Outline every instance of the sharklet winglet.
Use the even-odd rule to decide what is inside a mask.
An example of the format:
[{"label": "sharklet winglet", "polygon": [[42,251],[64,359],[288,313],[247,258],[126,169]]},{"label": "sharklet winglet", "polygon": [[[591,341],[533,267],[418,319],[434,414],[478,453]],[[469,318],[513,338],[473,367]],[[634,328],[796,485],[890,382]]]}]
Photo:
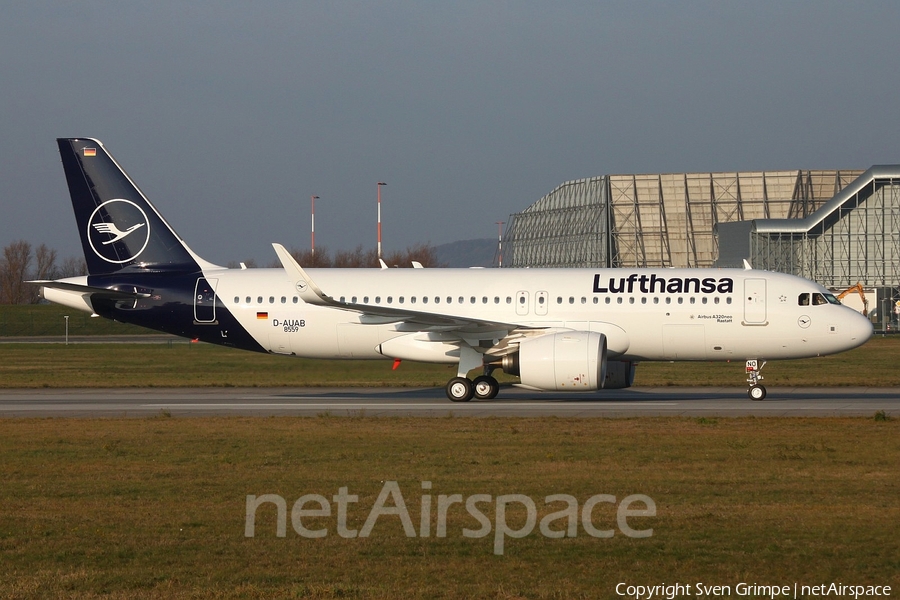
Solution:
[{"label": "sharklet winglet", "polygon": [[344,306],[327,296],[309,276],[291,255],[281,244],[273,243],[273,247],[281,262],[285,271],[294,283],[295,288],[304,302],[308,304],[323,306]]}]

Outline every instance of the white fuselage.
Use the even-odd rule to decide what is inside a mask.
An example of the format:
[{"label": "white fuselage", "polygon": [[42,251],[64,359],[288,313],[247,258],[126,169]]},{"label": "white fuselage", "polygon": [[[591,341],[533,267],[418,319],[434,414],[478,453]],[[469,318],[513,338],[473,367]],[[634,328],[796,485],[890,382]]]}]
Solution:
[{"label": "white fuselage", "polygon": [[[606,334],[610,358],[625,360],[725,360],[803,358],[839,352],[862,344],[871,337],[872,326],[864,316],[840,304],[814,304],[809,298],[828,291],[814,282],[781,273],[732,269],[313,269],[306,271],[328,297],[357,307],[361,305],[521,326],[525,328],[595,331]],[[306,304],[284,269],[248,269],[244,270],[210,270],[204,273],[215,289],[218,300],[264,348],[271,352],[321,358],[371,358],[396,357],[433,362],[456,362],[458,358],[440,348],[440,332],[432,327],[425,345],[421,327],[412,327],[401,318],[375,317],[352,310]],[[503,338],[504,333],[488,334],[476,333],[486,349]],[[402,338],[408,342],[395,343],[396,351],[386,352],[380,345]]]}]

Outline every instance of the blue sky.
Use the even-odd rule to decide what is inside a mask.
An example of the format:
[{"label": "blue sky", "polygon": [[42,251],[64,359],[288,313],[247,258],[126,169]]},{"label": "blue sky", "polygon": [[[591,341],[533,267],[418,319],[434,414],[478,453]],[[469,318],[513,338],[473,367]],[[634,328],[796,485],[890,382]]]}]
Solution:
[{"label": "blue sky", "polygon": [[380,2],[376,3],[236,2],[195,3],[45,2],[7,3],[0,25],[0,109],[7,140],[0,153],[0,246],[20,238],[57,247],[63,257],[81,253],[54,138],[72,136],[99,137],[195,252],[217,263],[254,258],[264,264],[276,259],[269,243],[308,248],[310,195],[317,194],[316,242],[333,250],[375,245],[376,183],[383,180],[384,248],[496,236],[496,222],[520,211],[564,181],[610,173],[857,168],[900,161],[897,108],[900,95],[900,6],[894,2],[567,2]]}]

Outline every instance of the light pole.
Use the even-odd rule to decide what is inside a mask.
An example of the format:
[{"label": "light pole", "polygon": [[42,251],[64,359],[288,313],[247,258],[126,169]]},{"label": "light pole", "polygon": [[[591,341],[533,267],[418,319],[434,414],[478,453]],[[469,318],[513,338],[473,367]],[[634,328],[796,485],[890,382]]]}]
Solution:
[{"label": "light pole", "polygon": [[380,260],[382,257],[382,236],[381,213],[381,187],[387,184],[383,182],[378,182],[377,185],[377,256]]},{"label": "light pole", "polygon": [[315,253],[315,200],[320,198],[316,195],[312,195],[311,198],[311,254],[314,259]]},{"label": "light pole", "polygon": [[65,321],[65,345],[68,346],[68,333],[69,327],[68,329],[69,321],[69,315],[65,315],[64,317]]},{"label": "light pole", "polygon": [[506,222],[500,221],[495,223],[498,225],[498,268],[502,268],[502,227]]}]

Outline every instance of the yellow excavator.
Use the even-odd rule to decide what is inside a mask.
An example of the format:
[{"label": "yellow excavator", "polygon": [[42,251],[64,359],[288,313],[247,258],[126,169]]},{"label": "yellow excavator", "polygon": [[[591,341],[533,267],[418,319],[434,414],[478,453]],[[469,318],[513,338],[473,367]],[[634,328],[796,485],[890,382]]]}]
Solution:
[{"label": "yellow excavator", "polygon": [[854,292],[858,293],[863,303],[863,309],[862,313],[864,316],[868,316],[868,302],[862,285],[859,281],[857,284],[848,288],[841,292],[836,296],[839,301],[849,294]]}]

